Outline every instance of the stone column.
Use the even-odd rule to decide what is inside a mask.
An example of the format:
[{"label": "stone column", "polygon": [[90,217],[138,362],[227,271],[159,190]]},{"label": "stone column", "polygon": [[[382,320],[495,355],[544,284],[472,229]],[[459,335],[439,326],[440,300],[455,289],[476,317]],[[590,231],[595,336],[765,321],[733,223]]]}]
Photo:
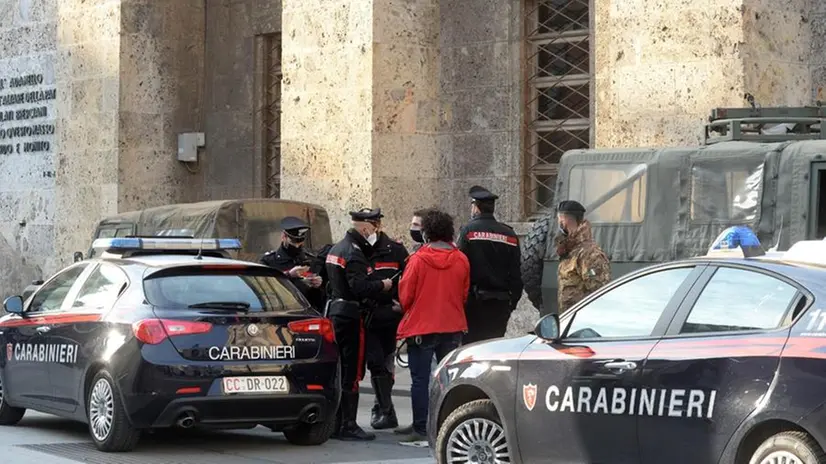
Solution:
[{"label": "stone column", "polygon": [[372,204],[372,164],[373,0],[282,0],[283,69],[281,139],[282,198],[318,203],[328,209],[334,235],[338,237],[346,228],[347,219],[344,215],[348,209]]},{"label": "stone column", "polygon": [[58,58],[56,65],[58,105],[57,112],[57,151],[55,159],[55,231],[54,266],[44,270],[44,279],[61,267],[72,262],[72,251],[87,251],[94,225],[100,217],[117,212],[118,180],[118,119],[120,88],[121,3],[105,0],[82,1],[68,0],[57,2],[57,11],[51,13],[57,17],[57,44]]},{"label": "stone column", "polygon": [[321,204],[329,211],[334,236],[338,237],[348,228],[348,211],[362,206],[378,206],[384,208],[389,234],[398,236],[405,232],[413,208],[438,204],[439,159],[435,136],[439,111],[435,102],[438,89],[438,52],[437,47],[438,1],[394,2],[363,0],[284,0],[282,4],[283,66],[282,107],[282,197]]},{"label": "stone column", "polygon": [[763,106],[798,106],[812,103],[812,68],[810,50],[812,40],[809,2],[802,0],[785,0],[770,2],[766,0],[683,0],[670,2],[667,8],[652,0],[595,0],[595,112],[596,146],[603,147],[694,145],[700,142],[703,124],[714,107],[741,107],[747,104],[743,97],[748,91]]}]

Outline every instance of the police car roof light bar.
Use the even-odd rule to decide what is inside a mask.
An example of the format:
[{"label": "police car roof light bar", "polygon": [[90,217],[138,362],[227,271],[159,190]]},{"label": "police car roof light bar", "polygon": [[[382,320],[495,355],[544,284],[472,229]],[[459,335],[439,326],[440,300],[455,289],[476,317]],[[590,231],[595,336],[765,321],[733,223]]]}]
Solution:
[{"label": "police car roof light bar", "polygon": [[239,250],[242,248],[240,240],[233,238],[209,239],[191,239],[181,238],[166,237],[162,238],[109,238],[97,239],[93,242],[92,249],[99,249],[114,253],[133,250],[162,250],[166,251],[183,250],[191,251],[204,250]]}]

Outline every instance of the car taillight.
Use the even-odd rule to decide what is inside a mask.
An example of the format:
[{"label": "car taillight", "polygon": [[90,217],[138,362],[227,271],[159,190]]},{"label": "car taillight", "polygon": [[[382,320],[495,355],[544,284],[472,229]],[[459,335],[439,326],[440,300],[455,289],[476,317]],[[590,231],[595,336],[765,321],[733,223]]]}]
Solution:
[{"label": "car taillight", "polygon": [[335,342],[335,336],[332,323],[328,319],[318,318],[303,320],[288,323],[288,328],[295,333],[312,333],[321,335],[325,341],[332,343]]},{"label": "car taillight", "polygon": [[136,322],[132,325],[133,331],[137,339],[146,344],[158,344],[167,338],[173,336],[198,334],[210,332],[212,324],[205,322],[200,322],[160,319],[147,319]]}]

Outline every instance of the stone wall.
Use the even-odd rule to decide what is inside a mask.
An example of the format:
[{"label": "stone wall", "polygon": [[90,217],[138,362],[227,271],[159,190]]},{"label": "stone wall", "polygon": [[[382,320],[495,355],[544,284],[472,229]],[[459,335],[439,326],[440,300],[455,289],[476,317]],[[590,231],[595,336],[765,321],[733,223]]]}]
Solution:
[{"label": "stone wall", "polygon": [[165,204],[199,200],[204,176],[194,166],[187,166],[177,161],[178,134],[184,132],[203,132],[203,85],[205,13],[203,0],[122,0],[120,67],[120,90],[118,126],[118,212],[136,210]]},{"label": "stone wall", "polygon": [[205,200],[258,197],[263,193],[261,174],[263,163],[260,157],[260,147],[256,146],[256,128],[259,124],[260,110],[255,94],[256,74],[256,54],[262,51],[255,48],[257,35],[281,32],[281,6],[278,0],[206,0],[207,6],[206,32],[205,91],[204,109],[206,138],[206,150],[201,164],[205,181],[199,198]]},{"label": "stone wall", "polygon": [[440,186],[442,190],[440,206],[457,217],[460,223],[466,222],[470,213],[468,188],[478,183],[500,196],[497,206],[497,215],[501,221],[521,221],[522,158],[521,153],[521,81],[523,76],[521,68],[522,22],[521,0],[441,0],[441,13],[439,41],[441,58],[439,81],[442,110],[438,140],[443,160]]},{"label": "stone wall", "polygon": [[[66,86],[70,73],[67,63],[62,58],[58,37],[58,15],[57,2],[41,3],[13,0],[0,0],[0,114],[0,294],[5,296],[19,291],[44,272],[48,272],[56,267],[55,250],[56,201],[54,197],[60,141],[68,134],[54,132],[66,126],[57,122],[66,117],[71,105],[71,94]],[[20,103],[20,96],[41,91],[55,91],[54,97],[35,102],[24,96]],[[49,127],[47,135],[25,135],[36,127]],[[35,81],[20,85],[19,78],[36,74]],[[26,150],[26,144],[41,142],[38,151]]]},{"label": "stone wall", "polygon": [[373,24],[373,0],[282,0],[283,69],[281,134],[282,138],[282,197],[320,204],[329,211],[334,237],[339,236],[347,227],[346,211],[372,204],[373,151],[373,73],[374,65]]}]

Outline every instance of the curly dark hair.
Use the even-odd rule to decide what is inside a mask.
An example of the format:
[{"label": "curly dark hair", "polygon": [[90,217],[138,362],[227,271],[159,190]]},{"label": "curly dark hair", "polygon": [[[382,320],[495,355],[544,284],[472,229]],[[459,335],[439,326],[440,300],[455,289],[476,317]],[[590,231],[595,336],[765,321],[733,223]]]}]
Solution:
[{"label": "curly dark hair", "polygon": [[454,225],[454,221],[452,216],[437,209],[433,209],[425,212],[422,218],[422,233],[426,236],[428,241],[436,241],[453,242],[455,232]]}]

